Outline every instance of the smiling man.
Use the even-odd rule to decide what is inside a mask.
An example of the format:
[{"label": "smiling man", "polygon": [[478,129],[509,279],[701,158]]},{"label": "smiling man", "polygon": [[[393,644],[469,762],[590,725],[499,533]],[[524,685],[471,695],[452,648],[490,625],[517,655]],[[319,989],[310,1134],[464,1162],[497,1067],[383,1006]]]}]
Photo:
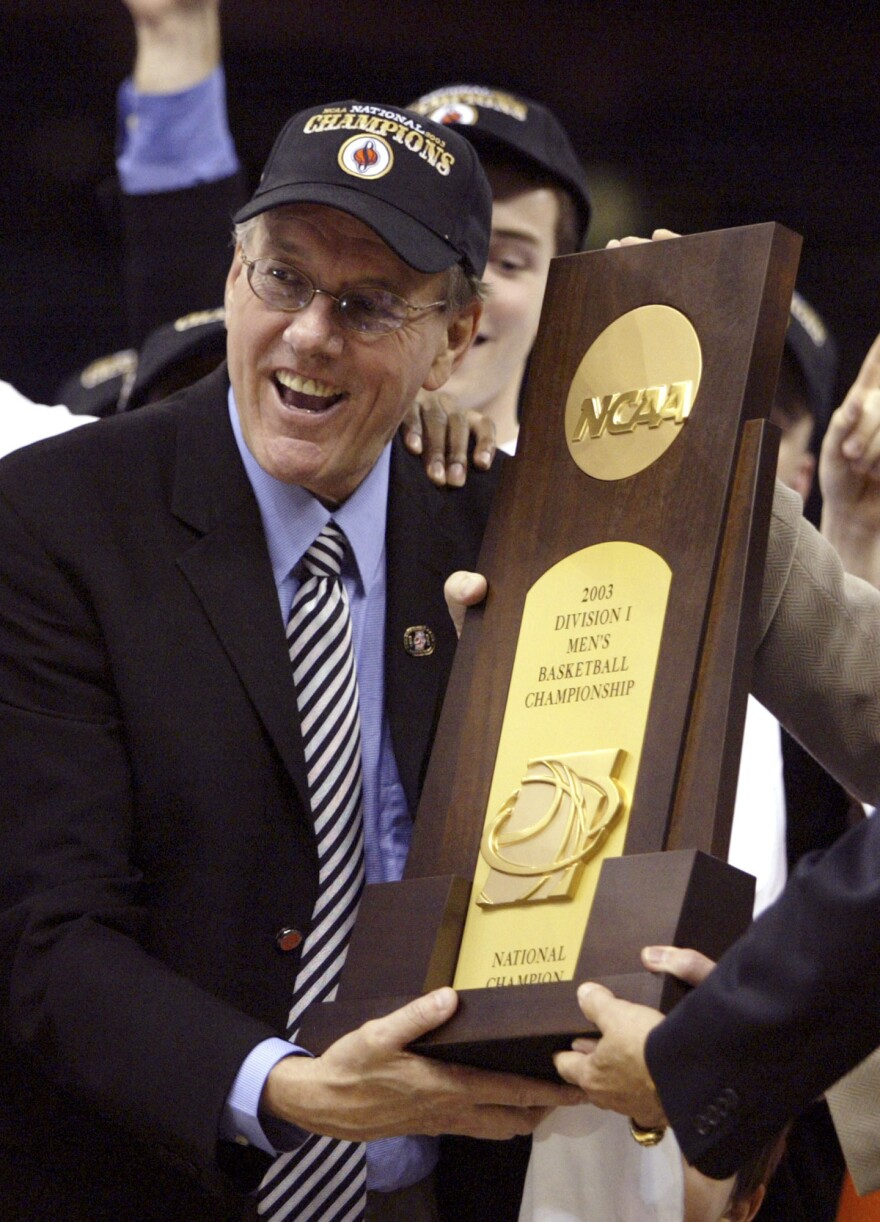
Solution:
[{"label": "smiling man", "polygon": [[[302,486],[327,503],[342,503],[366,477],[400,425],[400,402],[409,402],[421,387],[432,389],[442,384],[471,341],[479,315],[479,297],[460,271],[465,287],[461,309],[449,310],[450,272],[442,271],[427,275],[405,264],[363,221],[325,205],[300,204],[263,213],[238,225],[238,258],[232,262],[226,293],[230,330],[228,349],[229,367],[244,438],[261,467],[278,480]],[[344,278],[349,268],[358,267],[360,283],[352,288]],[[318,284],[348,290],[342,298]],[[346,342],[346,328],[358,335],[357,343]]]},{"label": "smiling man", "polygon": [[5,1219],[50,1217],[59,1222],[261,1218],[435,1218],[432,1178],[439,1132],[498,1138],[529,1132],[549,1107],[579,1097],[572,1089],[430,1062],[405,1051],[412,1039],[447,1019],[457,1001],[447,988],[349,1034],[317,1058],[292,1043],[306,1005],[333,995],[363,883],[400,877],[433,727],[456,641],[441,593],[445,574],[474,565],[494,479],[476,472],[461,491],[433,488],[393,436],[416,391],[437,389],[457,366],[477,330],[492,200],[472,146],[455,132],[391,107],[342,102],[297,114],[280,134],[253,199],[240,211],[226,291],[229,363],[176,397],[16,453],[0,465],[0,509],[4,538],[0,600],[3,909],[0,924],[3,1041],[0,1068],[0,1191]]}]

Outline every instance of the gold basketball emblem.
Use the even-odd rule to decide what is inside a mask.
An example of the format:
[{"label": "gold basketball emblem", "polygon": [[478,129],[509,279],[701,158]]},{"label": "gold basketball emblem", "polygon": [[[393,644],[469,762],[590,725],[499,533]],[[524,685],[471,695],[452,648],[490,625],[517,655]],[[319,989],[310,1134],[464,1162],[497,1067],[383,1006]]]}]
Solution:
[{"label": "gold basketball emblem", "polygon": [[480,852],[490,871],[477,902],[484,906],[574,898],[585,864],[600,851],[611,829],[625,808],[625,798],[616,780],[626,752],[610,749],[530,761],[520,786],[510,796],[485,829]]}]

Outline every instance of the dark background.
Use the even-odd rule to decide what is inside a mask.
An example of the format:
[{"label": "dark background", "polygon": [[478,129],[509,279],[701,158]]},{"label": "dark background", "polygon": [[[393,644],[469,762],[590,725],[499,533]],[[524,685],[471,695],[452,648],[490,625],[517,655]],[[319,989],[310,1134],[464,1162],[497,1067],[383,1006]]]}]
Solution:
[{"label": "dark background", "polygon": [[[589,245],[602,245],[607,237],[662,226],[689,232],[773,219],[792,227],[806,238],[799,285],[828,320],[842,348],[842,383],[849,382],[880,323],[880,287],[878,19],[844,6],[805,8],[754,2],[728,5],[582,4],[566,0],[379,4],[358,0],[300,3],[295,0],[225,0],[223,15],[232,130],[247,167],[256,172],[282,122],[298,107],[349,96],[400,103],[450,80],[471,80],[523,92],[549,104],[565,123],[591,174],[597,215]],[[35,397],[50,400],[62,377],[94,357],[126,345],[118,286],[119,242],[113,219],[114,90],[132,63],[133,39],[129,15],[118,0],[0,0],[0,151],[2,155],[0,325],[0,375]]]}]

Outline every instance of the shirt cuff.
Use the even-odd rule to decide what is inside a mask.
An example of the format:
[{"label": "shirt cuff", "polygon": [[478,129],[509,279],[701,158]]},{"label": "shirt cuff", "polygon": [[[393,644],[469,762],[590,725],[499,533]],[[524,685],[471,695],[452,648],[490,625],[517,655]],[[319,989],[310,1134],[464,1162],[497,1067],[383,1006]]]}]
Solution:
[{"label": "shirt cuff", "polygon": [[[306,1056],[311,1055],[286,1040],[273,1037],[258,1044],[245,1059],[231,1087],[220,1119],[219,1136],[242,1146],[252,1145],[273,1156],[281,1152],[295,1149],[310,1136],[310,1132],[270,1116],[261,1121],[259,1114],[259,1103],[269,1072],[279,1061],[290,1055]],[[271,1141],[264,1128],[264,1124],[271,1134]]]},{"label": "shirt cuff", "polygon": [[130,77],[121,83],[117,97],[118,134],[117,141],[117,167],[123,191],[127,194],[144,194],[184,189],[201,183],[218,181],[237,172],[239,163],[227,120],[224,72],[219,65],[209,76],[191,88],[174,93],[152,94],[137,92]]}]

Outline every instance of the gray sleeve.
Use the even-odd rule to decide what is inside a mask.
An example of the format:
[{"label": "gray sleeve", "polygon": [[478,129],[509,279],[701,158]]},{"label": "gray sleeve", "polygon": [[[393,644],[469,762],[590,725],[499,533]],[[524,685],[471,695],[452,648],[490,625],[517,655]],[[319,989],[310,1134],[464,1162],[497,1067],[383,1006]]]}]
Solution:
[{"label": "gray sleeve", "polygon": [[837,554],[802,515],[800,499],[777,482],[760,613],[761,642],[756,655],[752,690],[759,699],[823,766],[860,800],[877,805],[880,796],[880,593],[871,585],[845,573]]}]

